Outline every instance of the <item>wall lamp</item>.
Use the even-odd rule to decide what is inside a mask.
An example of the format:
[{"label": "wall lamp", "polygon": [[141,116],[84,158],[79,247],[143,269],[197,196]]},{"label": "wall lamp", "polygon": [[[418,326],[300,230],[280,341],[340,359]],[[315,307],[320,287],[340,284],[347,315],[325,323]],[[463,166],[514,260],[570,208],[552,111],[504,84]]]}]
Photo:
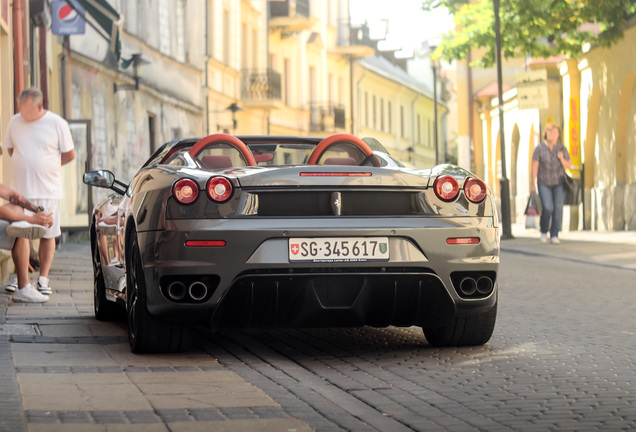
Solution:
[{"label": "wall lamp", "polygon": [[127,60],[122,60],[120,67],[121,70],[126,70],[132,63],[133,69],[133,74],[134,84],[125,84],[119,85],[116,83],[113,84],[114,93],[120,90],[139,90],[140,78],[139,74],[141,70],[141,65],[150,63],[148,60],[144,59],[140,53],[132,54],[131,58]]},{"label": "wall lamp", "polygon": [[236,111],[241,111],[245,110],[236,103],[234,102],[224,109],[231,111],[232,115],[233,131],[233,133],[235,133],[237,126]]}]

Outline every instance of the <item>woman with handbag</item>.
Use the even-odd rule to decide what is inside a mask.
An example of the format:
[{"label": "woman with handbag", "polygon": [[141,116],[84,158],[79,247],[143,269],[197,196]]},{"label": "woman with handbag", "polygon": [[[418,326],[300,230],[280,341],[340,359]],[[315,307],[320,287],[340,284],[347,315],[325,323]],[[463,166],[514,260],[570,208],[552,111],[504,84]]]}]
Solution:
[{"label": "woman with handbag", "polygon": [[564,179],[566,170],[573,165],[568,151],[560,141],[561,131],[555,123],[548,123],[545,128],[542,142],[535,148],[532,158],[532,179],[531,192],[537,190],[541,201],[542,209],[540,220],[541,242],[547,244],[549,231],[550,235],[551,244],[560,244],[558,234],[561,229],[565,191]]}]

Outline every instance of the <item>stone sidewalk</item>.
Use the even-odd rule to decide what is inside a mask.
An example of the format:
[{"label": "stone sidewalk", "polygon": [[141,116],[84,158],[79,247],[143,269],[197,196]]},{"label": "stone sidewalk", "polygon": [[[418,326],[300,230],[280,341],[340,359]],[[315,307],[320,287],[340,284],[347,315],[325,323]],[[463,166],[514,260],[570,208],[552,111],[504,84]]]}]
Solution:
[{"label": "stone sidewalk", "polygon": [[539,231],[534,229],[528,230],[520,226],[512,225],[512,232],[514,239],[500,241],[502,252],[522,253],[532,255],[540,255],[553,257],[557,260],[565,260],[589,263],[591,265],[636,270],[636,231],[599,232],[587,231],[577,231],[563,232],[559,234],[561,245],[542,244],[539,239],[540,235]]},{"label": "stone sidewalk", "polygon": [[135,355],[130,352],[125,322],[96,322],[93,313],[93,284],[89,244],[85,243],[67,243],[61,245],[56,254],[50,277],[54,293],[48,303],[38,304],[12,303],[10,295],[2,289],[0,296],[0,432],[41,431],[183,431],[204,430],[227,431],[311,431],[305,423],[291,418],[282,411],[277,403],[262,391],[221,365],[211,355],[195,350],[187,353],[167,355]]}]

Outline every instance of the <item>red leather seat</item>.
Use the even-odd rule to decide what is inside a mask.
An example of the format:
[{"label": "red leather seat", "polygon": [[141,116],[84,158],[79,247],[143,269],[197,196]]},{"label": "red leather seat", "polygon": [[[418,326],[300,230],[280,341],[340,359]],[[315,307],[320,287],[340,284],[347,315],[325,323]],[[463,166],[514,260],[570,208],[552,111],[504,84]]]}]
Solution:
[{"label": "red leather seat", "polygon": [[213,169],[230,168],[234,166],[230,157],[225,155],[207,155],[202,157],[201,161],[206,168]]}]

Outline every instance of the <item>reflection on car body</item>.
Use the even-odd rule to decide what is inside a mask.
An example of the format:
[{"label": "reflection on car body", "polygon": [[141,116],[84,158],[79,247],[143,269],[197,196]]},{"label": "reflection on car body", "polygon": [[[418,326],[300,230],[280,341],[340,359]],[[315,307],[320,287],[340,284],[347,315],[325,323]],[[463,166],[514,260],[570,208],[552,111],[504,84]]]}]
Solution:
[{"label": "reflection on car body", "polygon": [[134,352],[175,352],[189,345],[191,324],[203,324],[212,327],[269,327],[421,326],[429,343],[437,346],[485,344],[491,337],[496,320],[499,255],[499,228],[493,198],[485,184],[469,172],[453,165],[442,165],[425,170],[410,169],[391,157],[377,141],[340,133],[326,138],[275,136],[238,136],[218,134],[198,139],[178,139],[163,145],[141,168],[127,185],[105,170],[85,174],[86,184],[111,188],[115,193],[95,207],[91,229],[95,285],[95,315],[103,321],[115,317],[120,306],[127,312],[130,345]]}]

